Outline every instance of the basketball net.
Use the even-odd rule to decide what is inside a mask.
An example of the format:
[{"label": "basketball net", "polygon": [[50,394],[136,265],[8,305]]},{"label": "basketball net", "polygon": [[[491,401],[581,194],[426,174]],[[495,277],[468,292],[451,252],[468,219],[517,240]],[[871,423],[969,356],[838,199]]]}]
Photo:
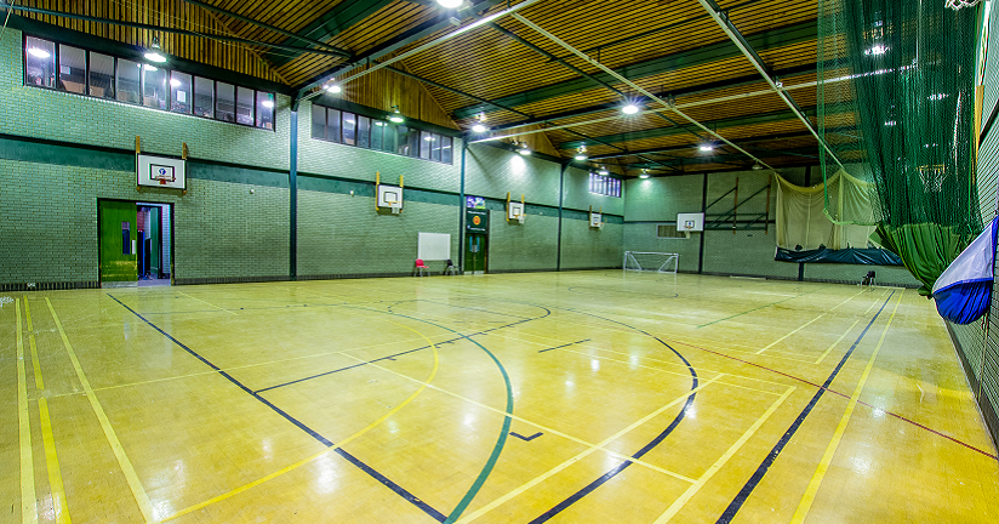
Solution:
[{"label": "basketball net", "polygon": [[954,10],[958,10],[964,7],[972,7],[979,3],[982,0],[945,0],[945,5],[946,7]]}]

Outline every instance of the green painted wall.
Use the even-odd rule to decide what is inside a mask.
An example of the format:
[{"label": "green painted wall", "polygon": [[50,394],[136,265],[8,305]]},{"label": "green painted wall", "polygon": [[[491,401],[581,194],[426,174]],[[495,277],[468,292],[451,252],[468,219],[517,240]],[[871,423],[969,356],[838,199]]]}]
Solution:
[{"label": "green painted wall", "polygon": [[567,219],[563,221],[561,267],[567,269],[622,267],[623,253],[622,249],[624,228],[623,224],[617,223],[608,223],[602,228],[591,228],[588,219]]},{"label": "green painted wall", "polygon": [[624,215],[625,205],[625,189],[622,189],[622,198],[595,194],[589,192],[590,172],[570,166],[565,172],[564,191],[564,208],[587,211],[592,204],[593,211],[598,211],[602,208],[604,214],[615,215]]},{"label": "green painted wall", "polygon": [[502,210],[491,210],[490,214],[489,241],[489,271],[501,272],[506,271],[552,270],[556,269],[557,255],[558,216],[549,216],[527,215],[524,225],[517,222],[505,222],[506,213]]},{"label": "green painted wall", "polygon": [[701,212],[704,174],[682,176],[627,180],[625,187],[626,195],[624,212],[625,220],[629,222],[652,221],[675,223],[677,213],[692,212]]},{"label": "green painted wall", "polygon": [[530,156],[526,157],[506,150],[487,145],[473,144],[467,149],[466,170],[466,194],[505,200],[507,192],[511,192],[511,198],[519,199],[521,194],[525,194],[525,202],[558,207],[559,201],[559,188],[560,166],[556,163]]}]

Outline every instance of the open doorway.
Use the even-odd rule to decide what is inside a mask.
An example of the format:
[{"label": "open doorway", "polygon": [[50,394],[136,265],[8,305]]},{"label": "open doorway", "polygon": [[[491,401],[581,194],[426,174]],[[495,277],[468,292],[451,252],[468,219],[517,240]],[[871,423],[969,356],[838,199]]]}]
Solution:
[{"label": "open doorway", "polygon": [[170,285],[172,274],[172,204],[111,200],[98,200],[99,271],[102,287]]}]

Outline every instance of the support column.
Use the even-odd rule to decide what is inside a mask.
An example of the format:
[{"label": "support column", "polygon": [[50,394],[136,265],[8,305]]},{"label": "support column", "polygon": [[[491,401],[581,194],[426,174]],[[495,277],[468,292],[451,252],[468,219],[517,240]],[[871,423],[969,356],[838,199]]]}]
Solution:
[{"label": "support column", "polygon": [[289,272],[290,280],[297,280],[297,172],[298,140],[298,108],[296,103],[291,111],[290,128],[290,158],[289,181],[290,200],[289,205],[289,247],[290,251],[289,255],[290,265]]}]

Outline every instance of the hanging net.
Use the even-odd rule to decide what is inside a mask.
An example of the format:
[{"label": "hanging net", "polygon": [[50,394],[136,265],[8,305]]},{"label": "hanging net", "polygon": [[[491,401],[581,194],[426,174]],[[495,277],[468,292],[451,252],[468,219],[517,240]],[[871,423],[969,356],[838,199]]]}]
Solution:
[{"label": "hanging net", "polygon": [[[835,223],[877,224],[873,242],[899,255],[912,274],[925,284],[921,292],[927,295],[938,275],[983,228],[973,171],[973,127],[977,9],[951,10],[938,1],[861,0],[819,0],[818,129],[836,156],[824,151],[821,161],[825,187],[825,213]],[[848,172],[855,178],[869,183],[870,210],[843,206],[830,181],[839,172]]]}]

